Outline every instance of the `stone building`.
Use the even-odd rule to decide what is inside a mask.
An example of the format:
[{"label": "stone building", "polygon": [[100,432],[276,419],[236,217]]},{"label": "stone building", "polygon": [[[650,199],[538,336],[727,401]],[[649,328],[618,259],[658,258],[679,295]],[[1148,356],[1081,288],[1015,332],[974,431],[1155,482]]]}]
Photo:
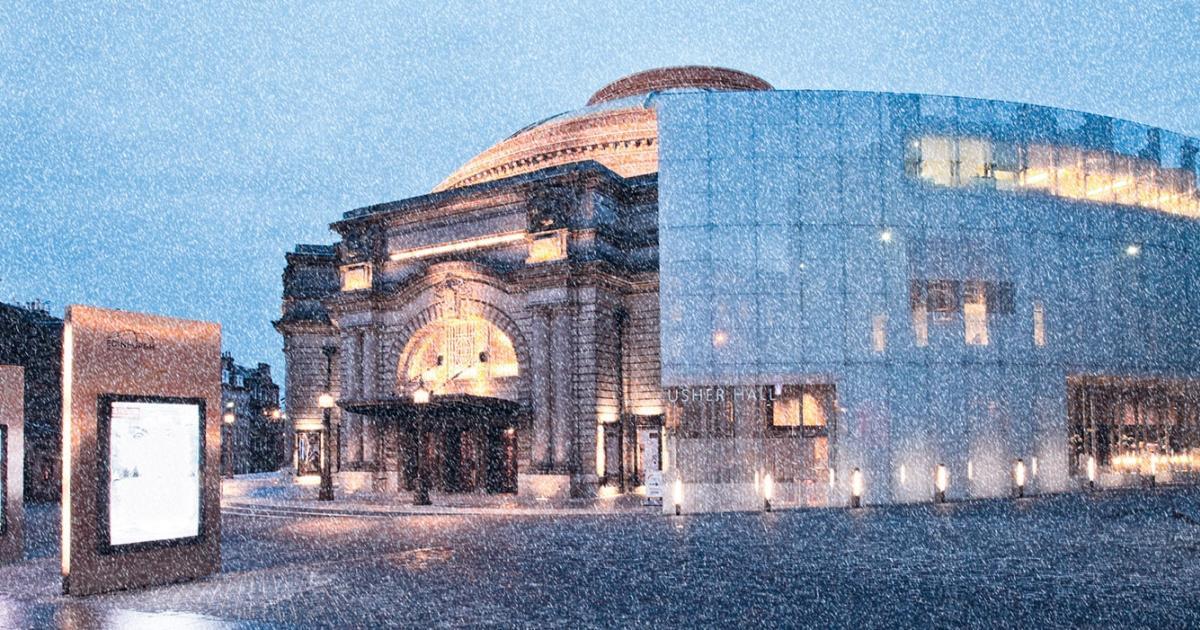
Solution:
[{"label": "stone building", "polygon": [[[327,442],[342,490],[404,491],[428,470],[441,491],[508,491],[534,497],[611,495],[632,490],[667,494],[685,510],[755,508],[771,497],[778,505],[843,505],[854,492],[875,503],[1004,496],[1017,485],[1030,491],[1065,491],[1091,476],[1104,485],[1193,477],[1200,466],[1199,280],[1200,198],[1196,186],[1200,140],[1126,121],[1044,106],[929,95],[774,89],[761,79],[731,70],[687,66],[637,73],[602,88],[583,108],[531,124],[467,162],[428,194],[350,211],[331,226],[340,240],[333,246],[302,245],[287,256],[282,313],[288,400],[301,472],[314,473]],[[332,393],[334,435],[323,436],[318,396]]]},{"label": "stone building", "polygon": [[61,421],[62,413],[61,390],[62,320],[51,315],[44,305],[35,302],[24,306],[0,304],[0,364],[18,365],[25,368],[25,497],[27,501],[48,502],[57,501],[60,495],[61,447]]},{"label": "stone building", "polygon": [[237,474],[277,471],[288,464],[287,432],[280,404],[280,388],[272,380],[270,365],[260,362],[253,369],[236,364],[231,354],[225,351],[221,357],[223,424],[222,471]]}]

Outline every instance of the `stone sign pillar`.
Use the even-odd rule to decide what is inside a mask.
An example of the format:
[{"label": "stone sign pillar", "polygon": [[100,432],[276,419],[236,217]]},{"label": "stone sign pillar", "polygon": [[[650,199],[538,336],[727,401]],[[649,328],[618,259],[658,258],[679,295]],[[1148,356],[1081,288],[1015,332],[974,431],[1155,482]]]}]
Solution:
[{"label": "stone sign pillar", "polygon": [[23,558],[24,524],[23,512],[24,460],[23,428],[24,422],[24,369],[19,366],[0,365],[0,563],[18,561]]},{"label": "stone sign pillar", "polygon": [[62,569],[64,594],[79,595],[170,583],[201,577],[220,570],[220,327],[215,324],[71,305],[66,311],[63,342],[63,458]]}]

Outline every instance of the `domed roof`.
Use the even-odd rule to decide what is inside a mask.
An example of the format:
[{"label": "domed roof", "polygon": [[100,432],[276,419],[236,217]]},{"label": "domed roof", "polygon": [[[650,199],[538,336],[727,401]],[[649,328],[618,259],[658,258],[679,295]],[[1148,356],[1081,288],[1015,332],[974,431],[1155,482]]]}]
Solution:
[{"label": "domed roof", "polygon": [[656,69],[635,73],[608,84],[595,93],[584,108],[548,118],[519,131],[476,156],[449,176],[435,188],[434,192],[495,180],[559,165],[594,160],[624,177],[630,177],[658,172],[658,140],[656,114],[651,104],[655,93],[670,90],[707,90],[730,91],[771,90],[770,84],[754,76],[734,70],[701,66],[683,66]]}]

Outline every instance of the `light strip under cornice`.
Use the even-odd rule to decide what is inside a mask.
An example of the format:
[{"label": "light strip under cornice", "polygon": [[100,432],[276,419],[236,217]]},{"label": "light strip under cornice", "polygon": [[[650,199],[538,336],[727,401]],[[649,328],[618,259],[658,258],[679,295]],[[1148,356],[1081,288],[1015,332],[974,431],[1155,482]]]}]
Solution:
[{"label": "light strip under cornice", "polygon": [[524,240],[526,233],[522,231],[516,231],[463,240],[432,246],[409,249],[391,253],[388,257],[393,261],[399,261],[416,259],[439,255],[475,249],[490,247],[512,243]]}]

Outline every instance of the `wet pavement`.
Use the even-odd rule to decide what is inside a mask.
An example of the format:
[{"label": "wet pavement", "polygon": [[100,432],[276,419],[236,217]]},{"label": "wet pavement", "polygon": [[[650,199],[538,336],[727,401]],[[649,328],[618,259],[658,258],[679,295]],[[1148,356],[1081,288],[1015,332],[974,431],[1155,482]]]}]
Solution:
[{"label": "wet pavement", "polygon": [[634,513],[556,517],[517,515],[314,515],[242,508],[223,516],[223,573],[203,581],[82,598],[59,595],[56,507],[36,506],[28,509],[31,537],[25,562],[0,568],[0,627],[125,628],[467,626],[680,626],[707,625],[851,627],[910,626],[1200,626],[1200,489],[1191,488],[855,510],[838,509],[668,517]]}]

